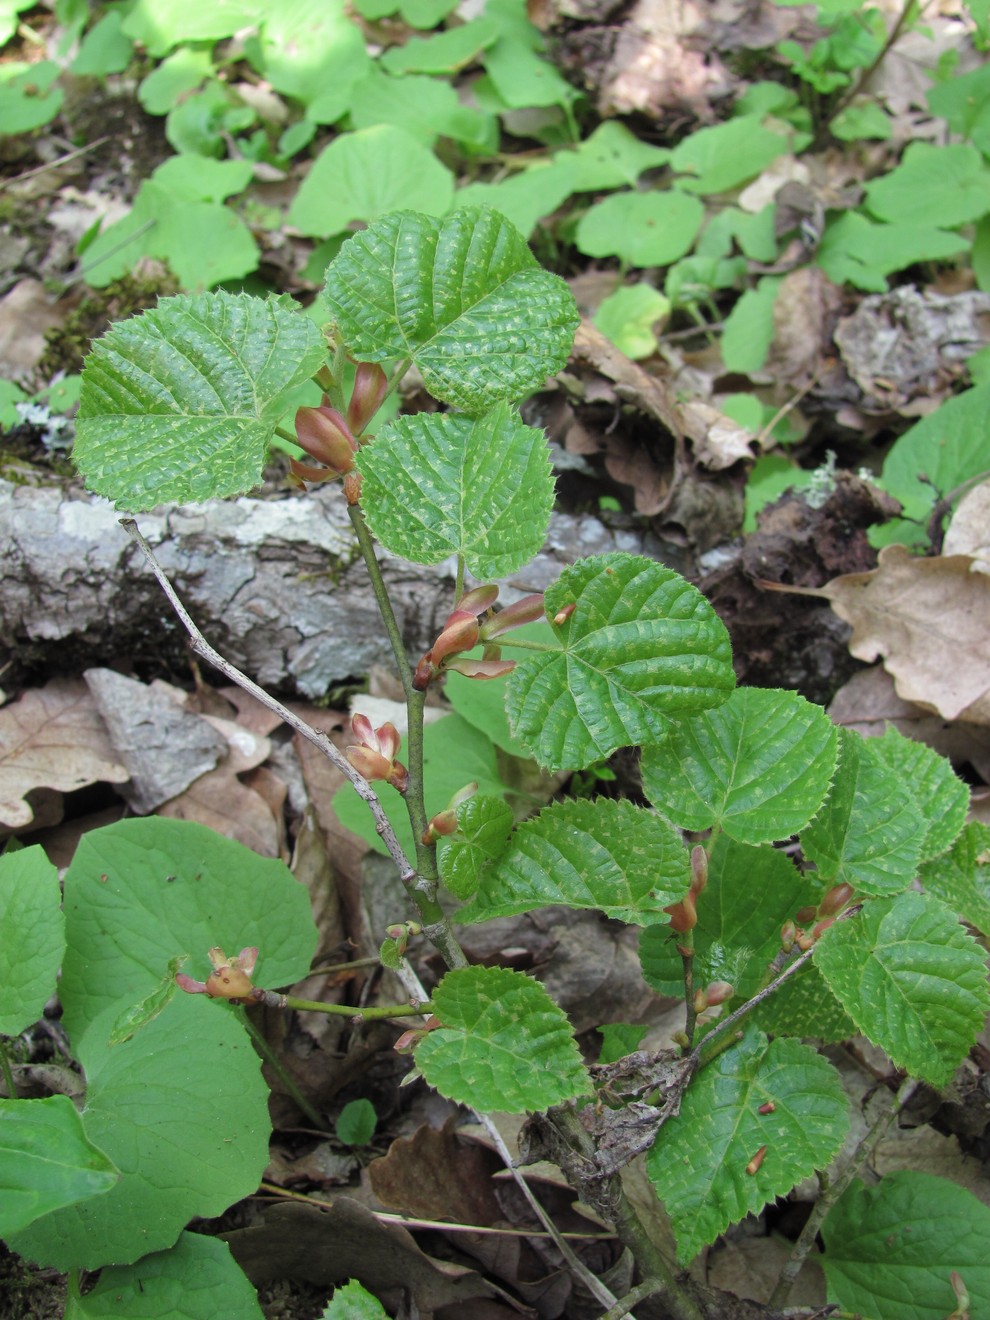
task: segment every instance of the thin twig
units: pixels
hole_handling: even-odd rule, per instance
[[[838,1169],[837,1174],[825,1183],[823,1174],[823,1187],[781,1273],[768,1303],[771,1308],[779,1308],[786,1303],[798,1274],[816,1239],[819,1230],[827,1215],[846,1190],[863,1165],[873,1152],[895,1117],[913,1095],[919,1084],[917,1080],[909,1077],[905,1079],[889,1106],[881,1111],[845,1165],[840,1167],[838,1159],[831,1168]]]
[[[477,1118],[490,1137],[521,1192],[555,1243],[574,1274],[584,1283],[596,1300],[609,1309],[614,1307],[618,1300],[606,1285],[581,1262],[549,1217],[515,1164],[513,1158],[496,1125],[487,1114],[478,1113]]]
[[[350,764],[325,733],[315,728],[278,701],[219,654],[207,641],[186,610],[133,518],[126,517],[120,520],[121,525],[141,549],[166,597],[189,635],[193,651],[230,680],[247,692],[318,748],[349,781],[368,806],[376,822],[376,829],[398,869],[404,886],[409,890],[417,879],[417,874],[404,852],[376,794],[369,784]]]
[[[638,1302],[649,1298],[662,1290],[664,1286],[663,1281],[651,1278],[644,1281],[630,1291],[602,1316],[600,1320],[622,1320],[630,1315],[631,1309]]]
[[[918,11],[917,0],[907,0],[874,60],[865,68],[860,71],[856,78],[840,97],[819,129],[810,150],[815,151],[820,149],[833,121],[841,111],[847,107],[866,85],[898,40],[909,20],[913,18]]]
[[[46,162],[0,182],[0,192],[38,175],[67,163],[97,148],[109,140],[108,134],[81,147],[75,149],[49,162]]]

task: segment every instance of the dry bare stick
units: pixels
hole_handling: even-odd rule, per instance
[[[166,597],[189,635],[192,651],[248,693],[318,748],[349,781],[368,806],[376,822],[376,829],[398,869],[403,883],[409,890],[414,888],[419,876],[405,854],[375,792],[367,780],[355,770],[326,734],[307,723],[231,664],[209,644],[186,610],[133,518],[122,518],[119,523],[141,549]]]

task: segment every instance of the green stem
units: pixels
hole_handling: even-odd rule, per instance
[[[297,436],[281,426],[276,426],[274,433],[282,439],[291,443],[299,449]]]
[[[243,1010],[240,1016],[259,1053],[277,1075],[297,1105],[315,1127],[322,1129],[326,1121],[315,1108],[311,1105],[294,1080],[281,1063],[262,1034]]]
[[[428,1016],[433,1010],[430,1002],[414,1007],[408,1003],[395,1006],[356,1007],[302,999],[291,996],[283,996],[284,1007],[302,1011],[320,1012],[325,1014],[344,1016],[364,1022],[407,1016]]]
[[[690,930],[678,937],[677,945],[682,961],[682,967],[686,1015],[684,1028],[687,1039],[687,1048],[691,1049],[697,1018],[694,1000],[694,981],[693,974],[694,952],[694,931]]]
[[[771,1309],[779,1309],[785,1305],[798,1274],[816,1239],[820,1228],[828,1214],[874,1151],[896,1115],[910,1099],[919,1084],[915,1079],[909,1077],[904,1080],[895,1096],[886,1107],[882,1108],[848,1162],[843,1166],[839,1163],[841,1156],[831,1167],[834,1175],[821,1174],[821,1191],[781,1273],[768,1303]]]
[[[515,647],[520,649],[543,652],[554,652],[562,649],[558,646],[526,639],[522,639],[508,633],[501,634],[495,639],[500,647]]]
[[[465,560],[463,554],[458,553],[457,557],[454,598],[455,602],[459,600],[464,592]]]
[[[11,1099],[18,1099],[18,1093],[9,1059],[6,1042],[0,1039],[0,1066],[5,1086],[7,1097]]]
[[[703,1314],[695,1300],[675,1276],[670,1264],[645,1229],[617,1179],[620,1189],[615,1214],[615,1229],[620,1239],[632,1254],[640,1274],[655,1281],[653,1292],[661,1297],[667,1313],[673,1320],[704,1320]]]
[[[373,592],[387,633],[407,703],[416,695],[412,685],[412,670],[409,664],[402,638],[375,551],[373,538],[365,520],[360,505],[348,505],[348,514],[356,535],[359,548],[370,578]]]

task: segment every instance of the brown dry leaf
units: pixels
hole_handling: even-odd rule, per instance
[[[755,457],[752,446],[756,440],[754,434],[709,404],[699,400],[689,402],[684,409],[686,431],[692,434],[701,433],[693,445],[693,455],[706,468],[713,471],[720,471],[732,466],[741,459],[751,460]]]
[[[869,662],[880,658],[895,680],[898,695],[948,719],[965,718],[981,724],[990,721],[978,704],[990,695],[990,576],[973,570],[974,562],[969,556],[955,555],[925,559],[913,557],[904,545],[892,544],[880,552],[877,570],[835,578],[822,589],[806,592],[827,598],[836,614],[854,627],[848,649],[858,658]]]
[[[393,1141],[386,1156],[373,1160],[368,1169],[372,1188],[383,1206],[407,1216],[469,1225],[490,1226],[503,1222],[503,1215],[491,1185],[492,1174],[501,1168],[501,1159],[477,1145],[464,1143],[456,1134],[457,1117],[447,1121],[441,1131],[424,1124],[412,1136]]]
[[[160,806],[157,815],[170,818],[195,821],[241,843],[262,856],[275,857],[280,856],[280,832],[273,813],[263,797],[244,785],[225,764],[199,777],[185,792]]]
[[[83,681],[58,679],[43,688],[27,691],[19,701],[0,710],[0,822],[18,828],[30,825],[34,812],[24,797],[30,790],[45,787],[69,792],[99,781],[121,784],[129,780],[128,772],[113,750],[105,726],[91,694]]]
[[[985,481],[967,493],[957,507],[947,531],[943,545],[943,554],[948,555],[962,554],[971,556],[974,561],[974,570],[990,575],[990,481]]]

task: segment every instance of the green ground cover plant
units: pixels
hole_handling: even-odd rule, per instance
[[[318,323],[286,298],[220,292],[180,295],[114,327],[94,345],[84,370],[74,459],[88,486],[134,516],[164,501],[201,501],[251,490],[299,384],[314,379],[323,401],[295,412],[293,476],[299,487],[339,481],[406,697],[408,737],[355,714],[346,754],[226,666],[339,765],[397,868],[409,905],[382,935],[382,964],[401,971],[411,926],[432,942],[447,968],[434,988],[362,1015],[408,1021],[404,1045],[427,1084],[470,1109],[527,1113],[530,1155],[549,1154],[634,1254],[639,1275],[679,1320],[710,1314],[679,1271],[723,1230],[819,1171],[824,1188],[773,1298],[778,1304],[821,1226],[831,1299],[884,1320],[943,1318],[965,1297],[974,1317],[990,1312],[984,1208],[965,1190],[922,1174],[901,1174],[867,1190],[853,1179],[870,1141],[845,1154],[849,1104],[836,1071],[817,1045],[860,1032],[889,1055],[899,1086],[870,1140],[919,1082],[945,1087],[981,1031],[990,1003],[985,950],[962,923],[987,932],[985,827],[964,824],[968,792],[942,757],[892,731],[873,741],[835,728],[822,710],[790,692],[736,687],[728,632],[702,593],[660,562],[619,552],[572,563],[545,593],[502,604],[496,580],[526,565],[545,541],[554,492],[543,432],[522,422],[517,404],[565,364],[578,318],[568,286],[538,265],[521,234],[498,211],[460,208],[443,218],[407,211],[385,215],[345,242],[327,270]],[[267,1162],[267,1092],[242,1004],[357,1014],[282,993],[307,973],[317,938],[305,891],[286,868],[195,825],[155,818],[124,821],[86,835],[65,878],[64,897],[40,848],[16,850],[1,859],[3,1032],[14,1036],[37,1017],[60,977],[64,1024],[87,1079],[81,1109],[62,1097],[0,1101],[0,1135],[7,1181],[0,1230],[25,1258],[71,1271],[69,1316],[124,1315],[183,1293],[183,1316],[261,1314],[226,1245],[185,1229],[254,1191]],[[537,979],[503,967],[467,966],[454,926],[550,905],[592,910],[639,929],[642,971],[657,993],[683,998],[685,1017],[676,1050],[639,1053],[637,1028],[605,1023],[603,1058],[587,1065],[566,1016]],[[486,748],[506,741],[549,772],[589,772],[620,747],[641,747],[645,804],[591,796],[558,800],[519,821],[499,793],[499,780],[467,782],[479,723]],[[458,578],[446,622],[425,656],[406,655],[375,548],[426,566],[455,558]],[[430,687],[470,683],[500,695],[502,710],[462,722],[464,757],[452,786],[431,776],[422,710]],[[618,1171],[642,1152],[658,1199],[675,1231],[676,1257],[662,1254],[623,1192]],[[443,411],[383,420],[382,406],[412,364]],[[355,1284],[355,1311],[336,1295],[326,1314],[383,1314]],[[374,1114],[348,1114],[346,1141],[368,1140]],[[103,1270],[96,1290],[80,1292],[78,1270]],[[197,652],[222,667],[225,661],[194,633]],[[382,803],[406,816],[401,835]]]

